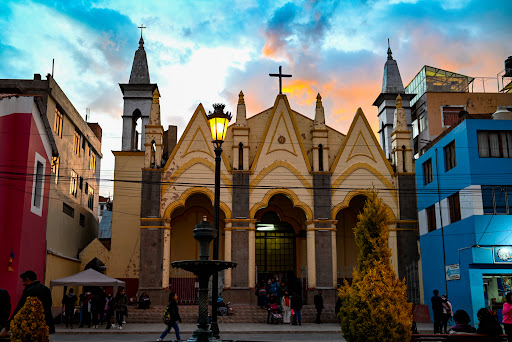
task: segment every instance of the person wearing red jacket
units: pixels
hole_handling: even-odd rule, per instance
[[[512,293],[507,293],[506,297],[506,301],[503,306],[503,321],[505,333],[507,336],[509,342],[512,342]]]

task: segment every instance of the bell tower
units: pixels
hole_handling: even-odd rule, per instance
[[[136,50],[129,79],[129,83],[119,84],[123,95],[124,104],[123,115],[122,151],[145,151],[145,126],[149,124],[150,115],[153,98],[153,93],[158,87],[150,82],[149,72],[146,53],[144,47],[144,42],[141,31],[141,36],[139,42],[139,48]]]

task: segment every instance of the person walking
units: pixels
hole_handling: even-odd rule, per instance
[[[446,295],[442,295],[442,304],[443,308],[442,317],[442,324],[440,329],[442,333],[443,329],[444,329],[444,333],[447,334],[448,330],[447,331],[447,326],[448,322],[452,316],[452,306],[448,299]]]
[[[167,327],[161,335],[156,341],[162,341],[172,328],[174,328],[177,340],[181,340],[178,323],[179,321],[181,324],[181,318],[179,314],[179,310],[177,304],[178,296],[175,292],[171,292],[169,297],[172,298],[169,302],[168,307],[166,308],[164,316],[166,315]]]
[[[508,341],[508,342],[512,342],[512,293],[508,292],[505,297],[506,301],[503,305],[503,312],[502,310],[503,317],[503,321],[505,333],[507,335]]]
[[[16,308],[12,314],[10,320],[12,320],[25,304],[27,297],[34,297],[38,298],[41,302],[43,307],[46,324],[48,325],[49,329],[49,334],[55,333],[55,329],[53,317],[51,310],[52,305],[52,301],[51,292],[49,288],[42,284],[37,280],[37,276],[34,271],[29,270],[19,275],[25,288],[22,293],[22,297],[20,299]]]
[[[122,326],[125,314],[126,316],[127,314],[127,307],[128,299],[123,288],[118,293],[115,298],[116,318],[118,324],[118,328],[122,331]]]
[[[281,301],[281,305],[283,310],[283,323],[286,324],[290,324],[291,310],[290,304],[290,300],[288,292],[285,292],[283,296]]]
[[[291,308],[294,312],[292,325],[297,325],[297,321],[299,326],[301,325],[301,311],[303,304],[302,298],[301,298],[300,294],[295,294],[295,292],[292,296],[291,303]]]
[[[62,303],[64,307],[65,323],[65,327],[73,329],[73,318],[75,306],[77,300],[77,296],[74,293],[74,292],[73,288],[70,288],[67,294],[63,297],[62,302]]]
[[[443,310],[442,299],[439,295],[439,291],[434,289],[433,294],[435,295],[431,297],[432,308],[433,312],[434,326],[434,334],[440,334],[442,333],[441,329],[442,323],[442,314]]]
[[[322,311],[324,307],[323,304],[322,290],[319,290],[317,294],[317,295],[314,296],[314,303],[317,313],[315,323],[320,324],[321,322],[320,318],[321,314]]]

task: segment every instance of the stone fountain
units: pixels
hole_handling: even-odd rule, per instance
[[[200,248],[200,260],[185,260],[172,262],[173,268],[180,268],[192,272],[198,277],[199,283],[199,292],[198,329],[195,330],[192,337],[187,341],[192,342],[196,341],[200,342],[221,341],[213,336],[213,332],[210,328],[208,320],[208,285],[210,276],[215,275],[222,270],[236,267],[236,263],[219,260],[209,260],[209,247],[211,240],[215,238],[217,234],[215,227],[207,221],[205,215],[202,222],[196,226],[193,232],[194,238],[199,242]]]

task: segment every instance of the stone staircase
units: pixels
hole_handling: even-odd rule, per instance
[[[231,305],[235,313],[228,316],[218,316],[218,323],[265,323],[267,318],[267,311],[256,305]],[[128,312],[127,323],[162,323],[162,317],[166,306],[156,305],[152,305],[149,309],[144,310],[131,306],[128,307]],[[183,323],[192,323],[196,322],[198,313],[198,305],[179,305],[179,310]],[[302,323],[314,323],[316,316],[316,308],[312,305],[305,305],[302,310]],[[338,322],[334,311],[334,305],[330,306],[326,305],[321,316],[322,322]]]

